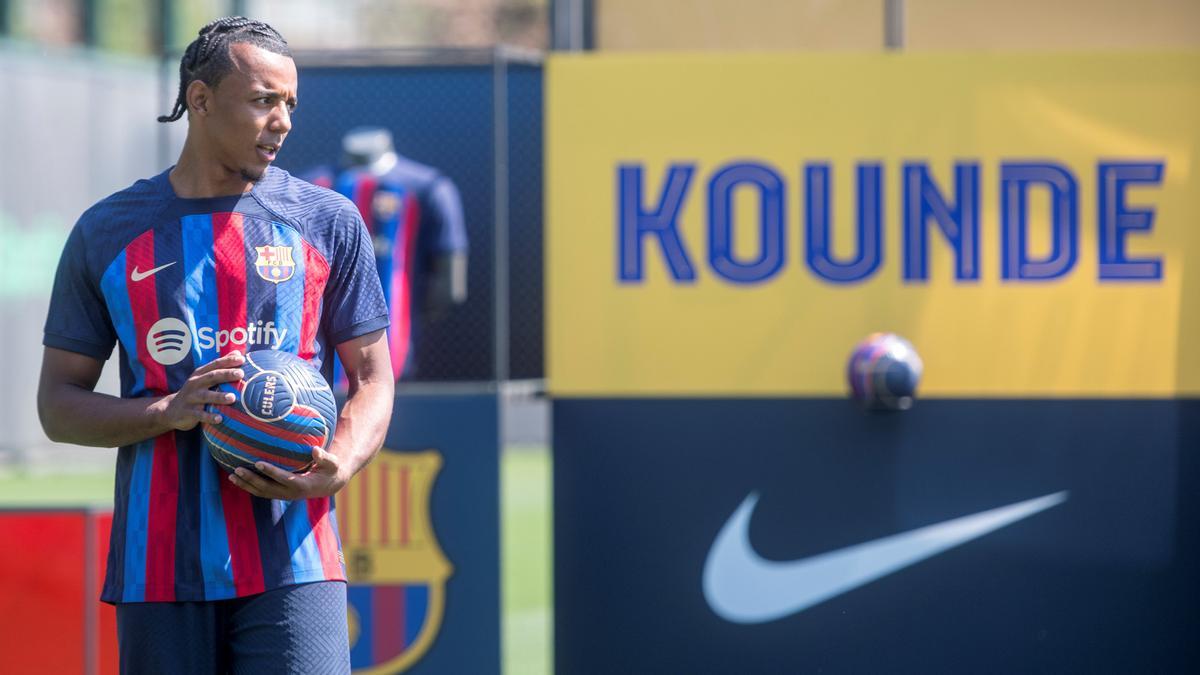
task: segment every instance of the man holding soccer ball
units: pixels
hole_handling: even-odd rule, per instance
[[[122,673],[349,672],[344,564],[334,523],[332,498],[380,449],[391,412],[393,381],[384,331],[389,323],[369,236],[352,202],[270,166],[289,132],[297,94],[297,72],[285,39],[265,23],[234,16],[205,25],[182,58],[180,88],[174,111],[159,122],[188,118],[188,138],[175,167],[102,200],[82,215],[63,250],[46,325],[38,403],[44,429],[52,440],[101,447],[119,447],[113,528],[102,600],[116,605]],[[200,424],[220,422],[221,415],[204,407],[229,405],[235,397],[212,388],[241,379],[245,352],[266,348],[292,352],[318,366],[328,380],[335,351],[349,376],[351,390],[327,452],[314,447],[312,468],[297,475],[260,462],[254,471],[223,472],[205,450]],[[122,396],[116,399],[93,391],[103,365],[118,343]]]

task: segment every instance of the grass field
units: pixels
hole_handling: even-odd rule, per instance
[[[546,448],[523,448],[507,451],[502,460],[502,585],[504,672],[514,675],[545,674],[552,672],[551,510],[550,505],[551,463]]]
[[[551,672],[551,564],[550,471],[549,453],[543,447],[518,447],[504,453],[501,463],[503,656],[504,673],[539,675]],[[111,470],[100,473],[0,474],[0,506],[66,506],[111,505],[113,480]]]

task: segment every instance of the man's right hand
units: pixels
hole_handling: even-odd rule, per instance
[[[205,405],[229,405],[237,399],[233,394],[211,390],[219,384],[241,380],[244,374],[240,368],[246,360],[240,351],[233,351],[196,369],[178,391],[163,398],[160,403],[163,423],[173,429],[184,431],[192,429],[202,421],[217,425],[222,420],[221,415],[205,411]]]

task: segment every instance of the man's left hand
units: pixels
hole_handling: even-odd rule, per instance
[[[347,481],[341,475],[338,457],[318,447],[313,447],[313,464],[304,472],[294,473],[265,462],[256,462],[255,467],[258,473],[245,468],[239,468],[229,476],[230,481],[239,487],[255,496],[272,499],[291,500],[331,496],[340,490]]]

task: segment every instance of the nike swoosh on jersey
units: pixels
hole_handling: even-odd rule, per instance
[[[1067,499],[1068,491],[1060,492],[954,519],[799,560],[780,562],[763,559],[754,551],[749,539],[749,523],[759,497],[758,493],[750,493],[722,528],[708,553],[703,576],[703,591],[708,604],[716,614],[730,622],[748,624],[768,622],[796,613],[1059,504]]]
[[[173,261],[168,263],[155,267],[144,272],[139,271],[136,266],[131,272],[130,276],[131,280],[135,282],[140,281],[176,263]]]

